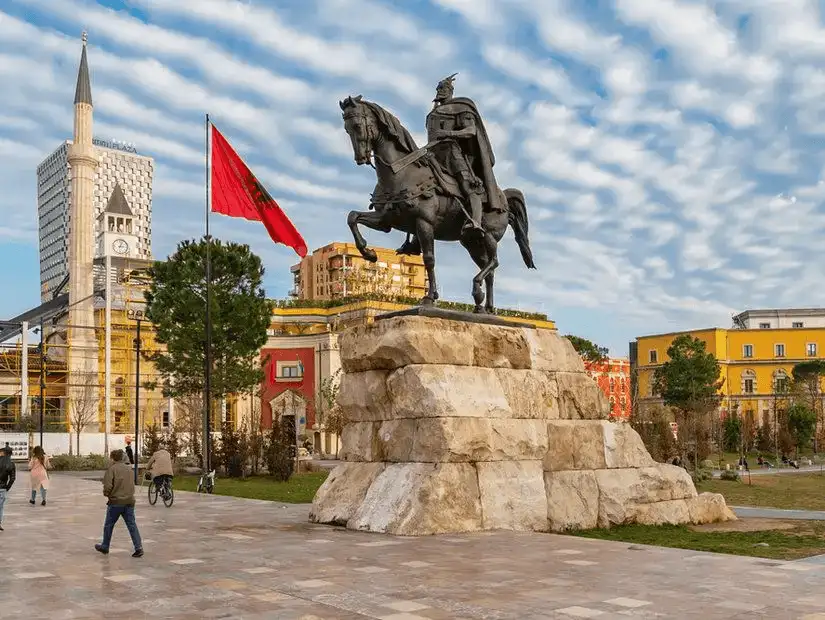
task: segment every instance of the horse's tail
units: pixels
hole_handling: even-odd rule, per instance
[[[524,262],[527,267],[531,269],[536,269],[533,259],[528,237],[528,224],[526,202],[523,193],[517,189],[510,188],[503,191],[509,206],[509,213],[508,217],[510,226],[513,228],[516,241],[518,245]]]

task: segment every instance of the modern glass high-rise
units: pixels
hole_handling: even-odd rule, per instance
[[[94,199],[95,229],[90,237],[93,243],[102,231],[97,229],[101,224],[99,217],[108,204],[116,185],[120,187],[133,216],[137,246],[130,254],[137,258],[151,259],[151,221],[154,162],[152,158],[137,153],[133,147],[114,142],[94,139],[100,163],[95,174]],[[41,302],[50,299],[54,290],[67,275],[68,241],[70,222],[71,179],[68,158],[68,147],[71,141],[67,140],[41,162],[37,169]]]

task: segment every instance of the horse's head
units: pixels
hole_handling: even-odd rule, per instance
[[[377,134],[377,128],[374,116],[368,107],[362,101],[362,95],[350,96],[343,101],[339,101],[339,105],[343,113],[344,124],[352,143],[355,162],[360,165],[371,163],[371,155],[373,148],[373,141]]]

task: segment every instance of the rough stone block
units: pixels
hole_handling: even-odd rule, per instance
[[[560,414],[560,419],[607,419],[609,415],[609,402],[593,378],[582,372],[557,372],[556,377],[558,385]]]
[[[576,352],[569,340],[559,335],[556,331],[539,329],[535,330],[524,330],[524,336],[530,350],[531,363],[529,367],[535,370],[556,371],[562,371],[584,373],[585,369],[582,359]]]
[[[545,470],[550,471],[580,470],[585,469],[593,470],[606,468],[605,455],[603,422],[598,420],[557,420],[548,422],[548,451],[543,460]]]
[[[709,493],[702,493],[695,497],[691,498],[687,501],[691,523],[700,524],[723,522],[737,520],[735,513],[727,506],[724,498],[721,494]]]
[[[549,528],[547,518],[548,512],[541,461],[497,461],[476,463],[483,518],[483,529],[503,529],[521,531],[545,531]]]
[[[378,461],[375,446],[376,423],[370,422],[353,422],[345,425],[341,435],[341,447],[339,453],[340,459],[346,461],[359,461],[363,462]]]
[[[413,364],[443,364],[495,368],[508,368],[529,369],[531,365],[531,351],[526,339],[526,333],[537,330],[497,326],[416,316],[399,316],[356,327],[344,332],[339,340],[340,344],[342,367],[346,373],[380,369],[390,370]]]
[[[418,420],[411,456],[411,461],[437,462],[442,461],[463,462],[535,460],[541,459],[547,450],[547,429],[544,421],[521,419],[516,420],[472,418],[436,418]]]
[[[638,505],[675,500],[691,499],[697,495],[690,475],[682,468],[666,465],[658,465],[653,467],[634,469],[604,469],[595,471],[599,490],[599,528],[633,522],[635,517]]]
[[[466,367],[451,365],[409,365],[392,372],[387,379],[387,387],[392,405],[392,418],[456,417],[509,418],[513,414],[494,369]]]
[[[351,529],[400,535],[423,535],[477,531],[481,529],[481,508],[477,473],[473,465],[466,463],[425,464],[421,463],[400,463],[387,466],[376,478],[370,487],[361,505],[346,526]]]
[[[634,522],[644,525],[679,525],[690,521],[690,513],[688,503],[689,500],[680,499],[682,500],[672,500],[657,502],[649,504],[640,504],[635,507],[635,513],[632,518]]]
[[[496,369],[495,372],[509,406],[513,418],[559,419],[558,384],[554,373],[547,371],[531,370]]]
[[[309,517],[310,522],[345,525],[361,504],[370,486],[376,478],[385,468],[384,463],[343,463],[335,468],[330,474],[315,495]]]
[[[549,528],[553,531],[560,532],[571,530],[596,528],[598,522],[599,490],[594,471],[560,471],[544,473]]]
[[[386,385],[387,377],[390,371],[384,370],[372,370],[363,372],[345,373],[341,378],[337,399],[337,403],[346,419],[353,422],[377,421],[387,419],[391,408]]]
[[[626,468],[651,467],[657,464],[648,452],[637,432],[628,423],[621,423],[605,422],[602,427],[604,435],[605,464],[607,468]]]

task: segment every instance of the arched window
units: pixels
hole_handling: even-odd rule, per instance
[[[741,394],[753,394],[757,392],[756,373],[752,370],[748,369],[741,372]]]
[[[773,372],[773,387],[775,393],[787,393],[789,386],[789,379],[787,373],[783,369],[779,369]]]

